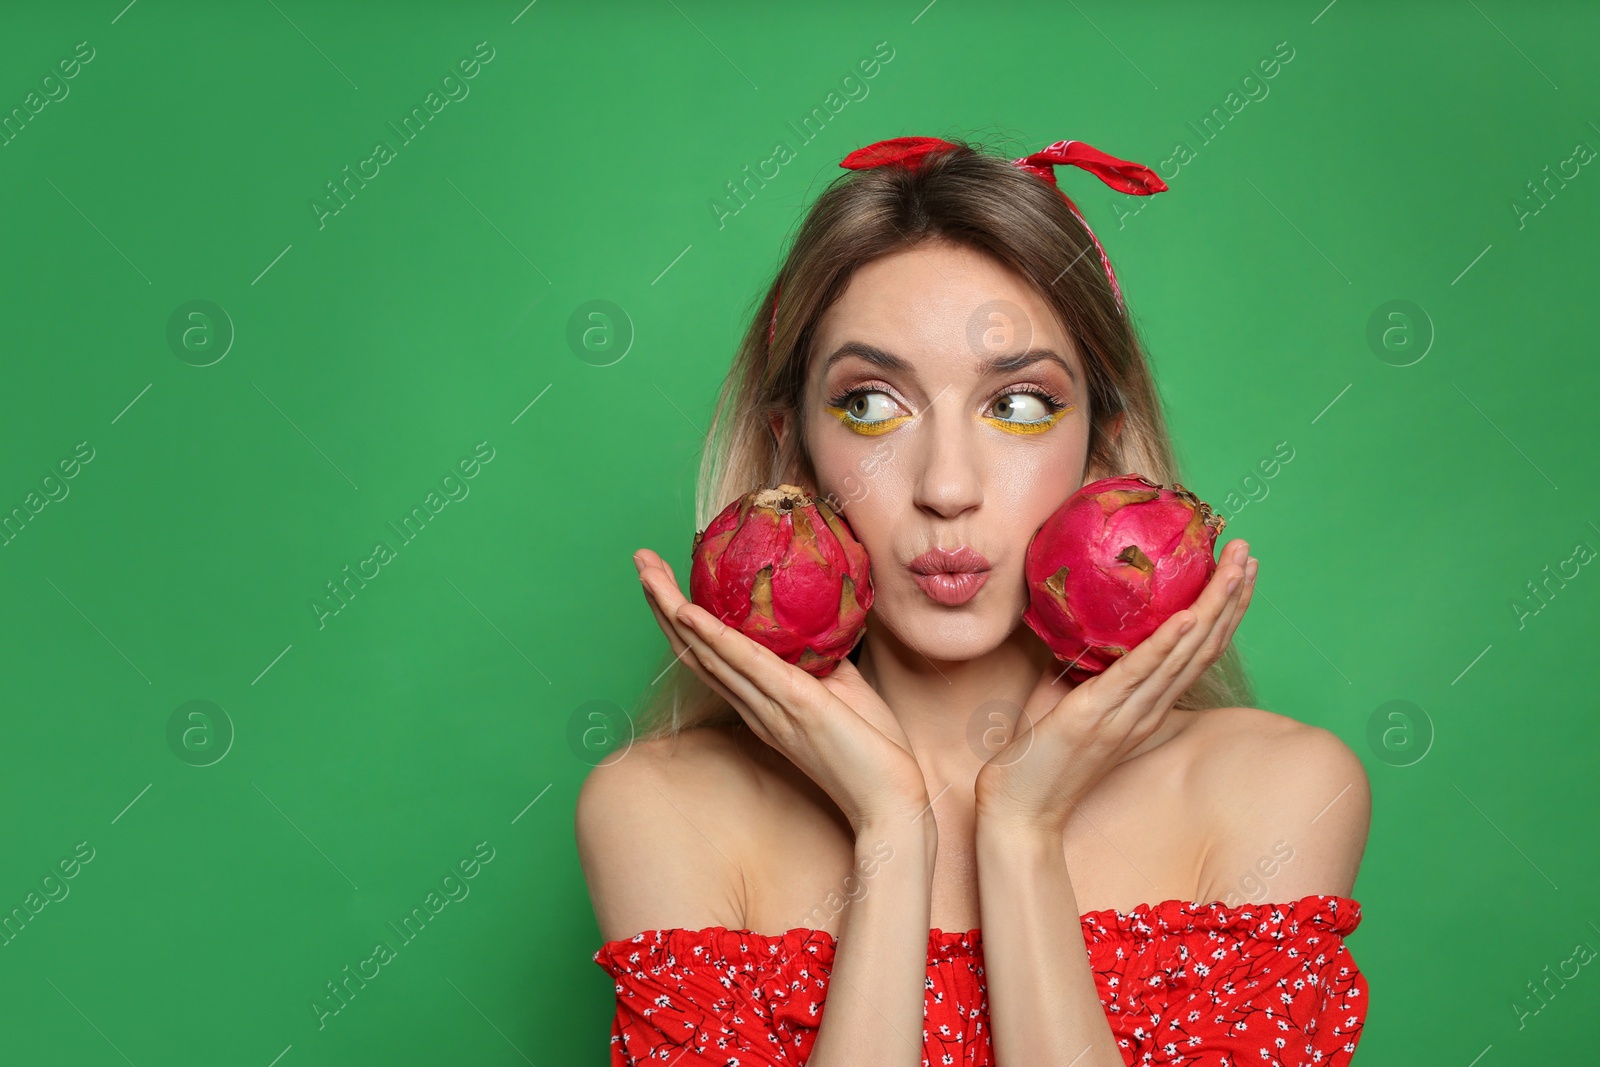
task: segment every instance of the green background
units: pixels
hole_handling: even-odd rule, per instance
[[[1532,212],[1528,185],[1599,137],[1592,8],[1486,0],[1399,6],[1356,0],[1271,5],[855,3],[778,10],[686,0],[632,4],[214,4],[10,5],[0,41],[0,114],[20,106],[83,40],[95,56],[0,148],[2,512],[62,490],[0,548],[5,723],[0,913],[20,907],[81,841],[94,856],[0,951],[0,1038],[7,1061],[92,1064],[605,1063],[612,999],[571,834],[574,797],[593,757],[570,738],[588,702],[634,708],[665,644],[639,593],[629,553],[648,544],[686,573],[696,461],[716,385],[794,226],[847,151],[881,138],[921,133],[990,137],[1015,156],[1070,138],[1155,167],[1186,141],[1194,155],[1142,206],[1068,167],[1060,177],[1110,251],[1151,353],[1189,486],[1220,507],[1263,563],[1258,597],[1238,636],[1265,707],[1335,731],[1365,759],[1374,789],[1373,833],[1355,894],[1365,919],[1348,944],[1373,994],[1359,1063],[1576,1063],[1592,1046],[1600,983],[1590,965],[1519,1026],[1514,1004],[1583,942],[1597,949],[1595,576],[1573,554],[1600,549],[1594,426],[1598,175],[1592,162]],[[309,1005],[480,846],[493,859],[322,1028]],[[409,144],[390,129],[482,41],[494,56]],[[1193,128],[1286,40],[1295,57],[1208,141]],[[881,41],[894,54],[809,143],[789,125],[826,101]],[[311,202],[384,138],[395,156],[320,227]],[[715,203],[782,140],[797,157],[719,226]],[[320,619],[311,604],[385,539],[396,553],[337,613]],[[605,344],[570,344],[573,318],[597,299],[616,305]],[[183,342],[168,342],[169,323],[196,299],[222,308]],[[410,543],[388,524],[463,487]],[[1400,299],[1414,306],[1385,342],[1368,343],[1369,324]],[[1538,602],[1525,589],[1572,558],[1579,573]],[[493,456],[468,480],[444,481],[481,441]],[[82,441],[94,456],[68,479],[44,482]],[[1295,456],[1265,480],[1256,467],[1282,441]]]

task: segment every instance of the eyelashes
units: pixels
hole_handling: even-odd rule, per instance
[[[1041,433],[1053,427],[1060,418],[1073,409],[1073,405],[1046,390],[1033,387],[1019,387],[1002,394],[1002,398],[1019,394],[1037,396],[1048,409],[1042,418],[1021,421],[984,416],[986,422],[1006,432],[1025,435]]]
[[[827,410],[848,428],[857,433],[871,436],[885,433],[911,420],[914,416],[907,415],[876,419],[860,419],[848,409],[856,400],[874,395],[888,395],[885,390],[865,387],[857,387],[834,396],[827,401]]]
[[[831,396],[826,402],[826,410],[853,432],[870,436],[887,433],[917,417],[913,415],[894,416],[877,419],[863,419],[850,410],[858,398],[868,398],[876,395],[889,396],[888,390],[871,386],[859,386]],[[1037,397],[1048,409],[1044,417],[1024,421],[985,415],[984,421],[1006,432],[1025,435],[1041,433],[1051,428],[1066,414],[1075,409],[1076,405],[1046,389],[1030,385],[1022,385],[1006,389],[996,399],[1021,395]]]

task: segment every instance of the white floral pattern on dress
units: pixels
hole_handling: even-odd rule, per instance
[[[1366,1014],[1367,984],[1343,941],[1360,924],[1361,906],[1354,899],[1318,894],[1291,902],[1235,907],[1175,900],[1086,913],[1081,917],[1085,946],[1107,1018],[1126,1064],[1174,1067],[1344,1067],[1354,1055]],[[614,978],[617,1001],[611,1036],[612,1067],[672,1063],[674,1067],[803,1067],[820,1025],[836,943],[830,934],[802,927],[771,935],[718,927],[652,930],[602,945],[592,959]],[[924,1066],[993,1067],[980,930],[962,932],[930,930],[925,993]]]

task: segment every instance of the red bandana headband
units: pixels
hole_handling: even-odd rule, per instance
[[[1100,178],[1110,188],[1133,195],[1150,195],[1168,190],[1168,186],[1157,174],[1144,165],[1114,157],[1080,141],[1057,141],[1038,152],[1009,162],[1055,187],[1076,219],[1090,236],[1112,289],[1120,314],[1123,309],[1122,295],[1108,256],[1086,221],[1071,200],[1059,189],[1054,170],[1055,165],[1077,166]],[[839,165],[844,168],[857,170],[886,165],[902,165],[915,172],[929,153],[957,147],[941,139],[930,137],[902,137],[877,142],[851,152]],[[781,295],[781,280],[775,296],[767,340],[769,348],[774,341],[778,300]]]

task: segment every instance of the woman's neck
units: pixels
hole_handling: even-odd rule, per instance
[[[1041,674],[1056,661],[1045,645],[1028,629],[1021,625],[993,651],[973,659],[935,662],[906,644],[888,630],[869,621],[858,668],[895,715],[930,781],[970,784],[982,763],[995,750],[994,739],[1008,740],[1023,707]]]
[[[948,784],[962,784],[968,796],[980,766],[1014,734],[1022,709],[1046,670],[1056,679],[1064,666],[1028,627],[1020,625],[993,651],[973,659],[935,662],[870,619],[857,669],[895,714],[930,785],[930,794]],[[1189,724],[1190,713],[1170,713],[1160,727],[1119,761],[1124,763],[1163,744]]]

